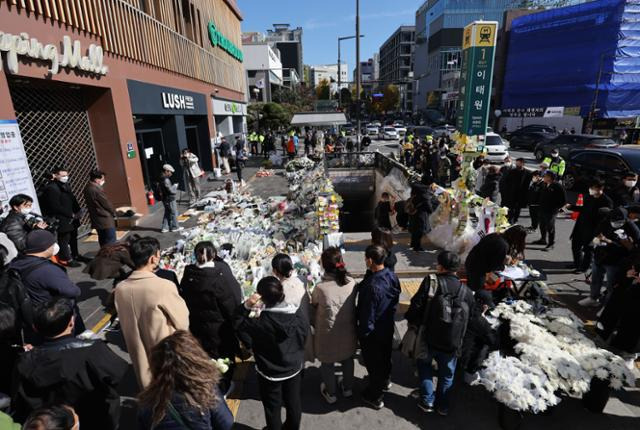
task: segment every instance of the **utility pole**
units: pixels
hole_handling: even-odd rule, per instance
[[[361,100],[361,84],[360,61],[360,15],[359,0],[356,0],[356,103],[357,131],[356,136],[358,141],[357,143],[357,147],[360,152],[362,150],[361,137],[361,120],[360,116]]]
[[[339,102],[339,107],[343,106],[342,105],[341,88],[341,42],[345,40],[355,39],[356,37],[355,35],[353,36],[338,37],[338,80]],[[360,37],[364,37],[364,35],[360,35]]]

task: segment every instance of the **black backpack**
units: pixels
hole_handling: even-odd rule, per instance
[[[152,191],[154,195],[155,200],[159,202],[163,201],[164,199],[164,189],[163,182],[162,184],[163,179],[159,179],[159,180],[154,181],[152,185]]]
[[[32,265],[22,270],[22,272],[15,269],[8,269],[3,276],[2,282],[0,282],[0,302],[10,307],[14,310],[16,317],[16,328],[22,332],[25,327],[30,328],[33,324],[34,311],[32,303],[22,279],[33,271],[38,267],[49,261],[43,261]]]
[[[426,338],[429,345],[437,350],[450,353],[455,352],[461,347],[464,337],[469,319],[470,311],[468,303],[463,299],[467,293],[462,283],[455,291],[438,277],[438,289],[430,304],[427,318],[426,333]]]

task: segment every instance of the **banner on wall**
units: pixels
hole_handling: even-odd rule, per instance
[[[41,214],[32,177],[23,144],[18,124],[16,120],[0,120],[0,201],[5,212],[9,210],[8,203],[11,197],[20,193],[28,195],[33,198],[33,211]]]

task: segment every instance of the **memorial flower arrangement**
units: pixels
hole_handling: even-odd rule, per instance
[[[623,359],[609,351],[599,348],[583,334],[583,324],[570,310],[562,308],[552,308],[539,315],[534,315],[531,306],[522,300],[511,304],[501,303],[492,311],[492,316],[509,322],[510,336],[516,342],[515,349],[518,357],[501,357],[498,352],[493,353],[483,364],[479,379],[476,383],[482,385],[494,394],[495,398],[509,408],[520,411],[528,410],[535,413],[559,403],[557,392],[575,396],[582,396],[590,390],[591,379],[596,378],[608,382],[611,389],[620,389],[625,385],[633,385],[635,381],[634,375],[625,365]],[[532,375],[526,378],[519,373],[525,370]]]

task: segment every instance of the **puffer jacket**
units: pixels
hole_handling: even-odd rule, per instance
[[[185,301],[189,310],[190,330],[201,343],[205,351],[213,358],[226,358],[233,359],[238,351],[239,346],[233,326],[234,316],[237,307],[242,301],[242,295],[240,287],[227,264],[221,260],[214,263],[209,263],[204,268],[193,265],[186,266],[180,286],[180,294]]]

